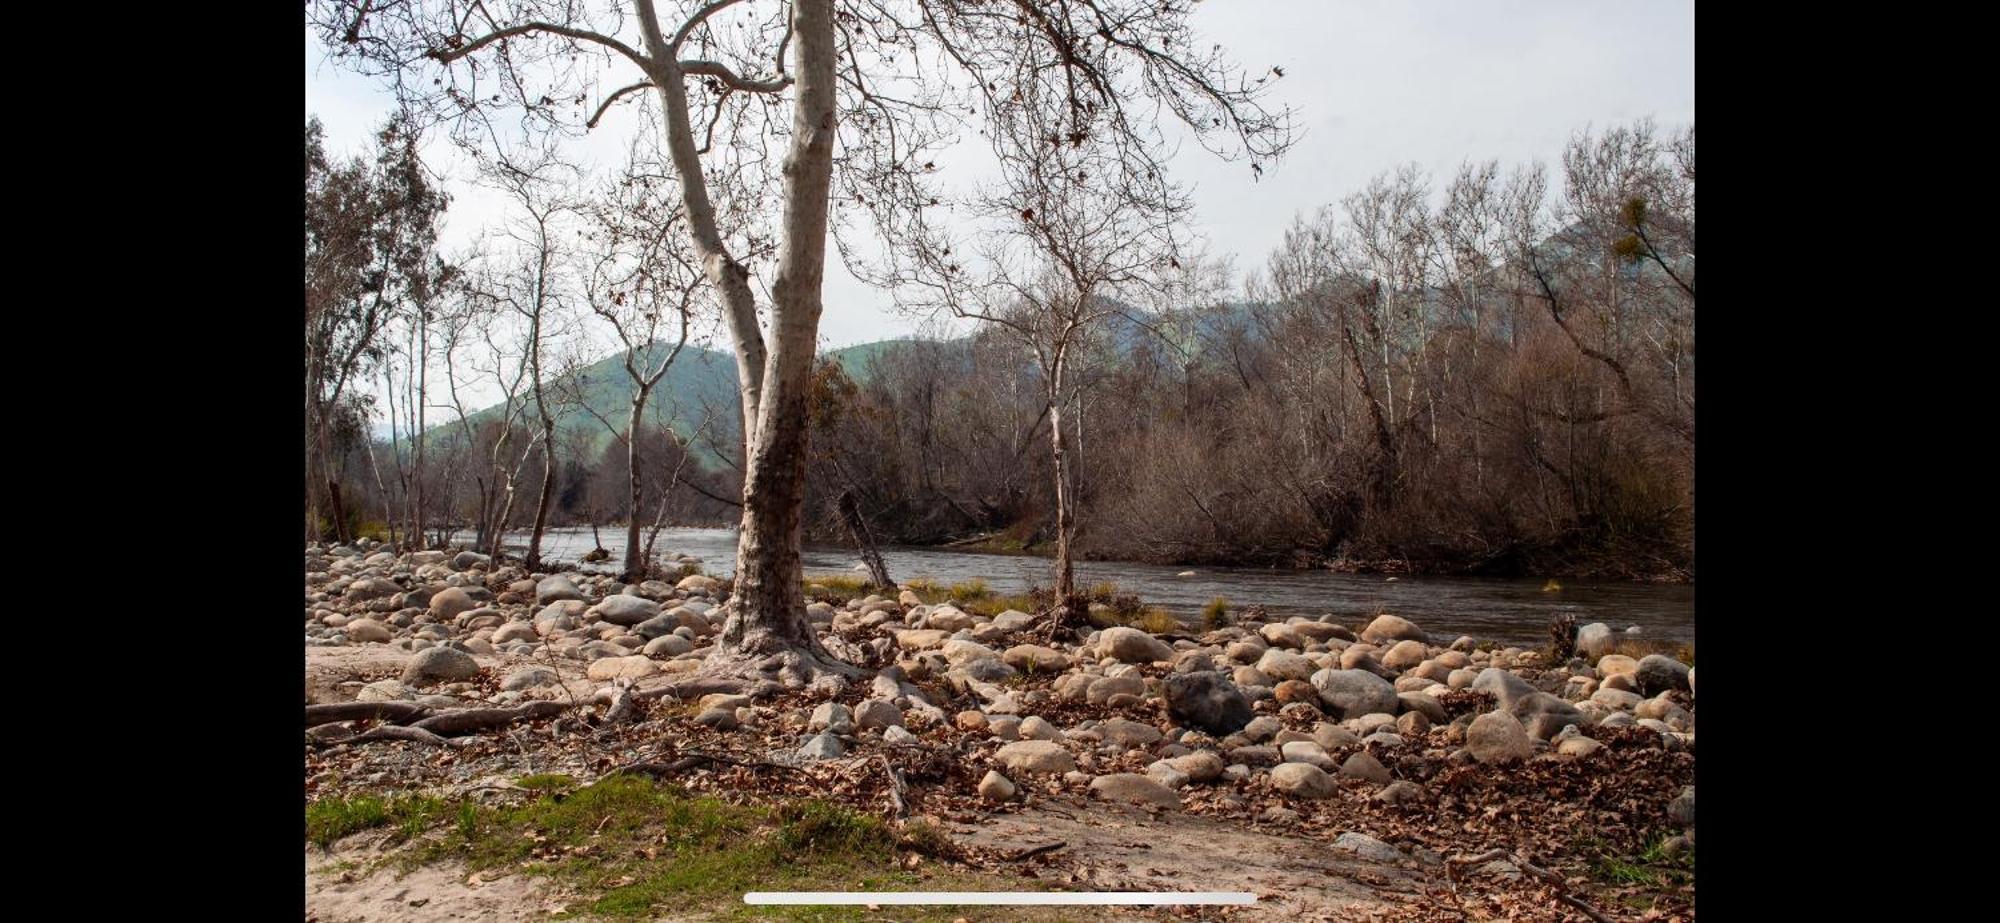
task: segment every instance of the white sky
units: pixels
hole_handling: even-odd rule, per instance
[[[1651,116],[1668,128],[1694,119],[1694,14],[1692,1],[1630,3],[1548,0],[1391,2],[1387,0],[1211,0],[1195,13],[1196,30],[1254,73],[1276,64],[1287,72],[1272,94],[1271,105],[1292,105],[1302,138],[1290,154],[1253,183],[1247,164],[1222,162],[1188,144],[1172,165],[1177,177],[1195,188],[1198,227],[1218,254],[1235,253],[1238,272],[1262,265],[1293,216],[1357,191],[1372,176],[1413,161],[1444,182],[1462,161],[1498,158],[1504,166],[1540,160],[1555,166],[1566,141],[1579,130]],[[394,103],[372,81],[323,64],[317,41],[306,35],[306,111],[324,121],[330,154],[361,153]],[[834,347],[911,334],[920,321],[892,311],[888,297],[848,276],[836,257],[829,260],[821,343]],[[494,196],[458,180],[446,230],[446,247],[463,244],[502,211]],[[601,123],[588,147],[607,162],[624,148],[619,138],[638,122],[612,114]],[[459,154],[440,138],[427,149],[427,161],[449,175],[464,168]]]

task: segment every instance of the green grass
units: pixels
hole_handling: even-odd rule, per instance
[[[407,868],[436,861],[462,862],[467,872],[498,870],[545,878],[579,895],[557,918],[592,917],[656,918],[697,912],[725,919],[866,920],[879,918],[858,907],[748,907],[739,898],[750,890],[1003,890],[1056,887],[1053,883],[995,877],[925,861],[915,870],[899,860],[899,851],[940,859],[955,856],[958,850],[944,831],[921,821],[907,822],[899,832],[877,816],[816,799],[768,806],[740,805],[633,776],[615,776],[571,791],[568,777],[545,774],[521,779],[522,787],[550,789],[523,803],[487,806],[468,800],[452,805],[418,795],[321,800],[307,807],[309,836],[377,827],[404,818],[415,823],[422,840],[383,862]],[[942,922],[957,918],[1051,920],[1085,919],[1059,911],[996,914],[987,909],[935,907],[897,918]]]
[[[413,839],[446,814],[446,805],[441,799],[419,795],[403,795],[385,799],[377,796],[362,795],[349,798],[337,797],[316,799],[306,807],[307,839],[324,849],[346,836],[366,830],[393,825],[397,831],[396,841]]]
[[[952,584],[949,591],[949,595],[953,600],[970,602],[990,597],[994,594],[984,579],[975,578],[970,581]]]
[[[986,617],[992,617],[1010,609],[1034,614],[1044,607],[1044,601],[1032,594],[1003,595],[993,590],[983,579],[975,578],[969,581],[944,586],[930,578],[917,578],[903,583],[902,588],[914,592],[924,604],[933,605],[949,603],[969,613]]]
[[[1596,852],[1590,867],[1592,875],[1601,882],[1612,885],[1638,885],[1648,887],[1669,887],[1693,884],[1695,868],[1694,849],[1690,844],[1677,855],[1667,855],[1664,846],[1670,835],[1663,835],[1656,838],[1638,855],[1620,855],[1599,840],[1586,841],[1586,850]]]
[[[837,599],[841,602],[864,595],[874,586],[867,578],[853,575],[839,575],[809,576],[804,579],[807,597]]]
[[[558,791],[575,788],[577,784],[573,778],[565,774],[544,773],[526,776],[518,780],[516,784],[525,789]]]

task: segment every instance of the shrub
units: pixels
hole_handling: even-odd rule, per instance
[[[1202,625],[1205,630],[1212,631],[1227,626],[1230,622],[1228,615],[1228,601],[1224,598],[1219,596],[1212,599],[1202,610]]]

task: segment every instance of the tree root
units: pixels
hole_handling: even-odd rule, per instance
[[[376,728],[338,742],[343,744],[352,745],[381,740],[396,740],[445,747],[464,746],[467,741],[455,741],[418,727],[406,727],[389,725]]]
[[[512,708],[478,708],[457,710],[434,715],[415,723],[413,727],[444,736],[455,736],[507,725],[518,721],[553,717],[569,711],[573,706],[565,702],[543,700],[528,702]]]
[[[685,700],[713,693],[744,694],[754,699],[771,698],[789,691],[835,695],[867,673],[862,669],[810,650],[788,648],[767,654],[716,651],[697,670],[671,682],[634,691],[637,698],[669,696]]]
[[[309,728],[320,725],[346,721],[376,719],[396,724],[404,724],[433,715],[434,709],[410,702],[393,701],[363,702],[356,701],[330,704],[310,704],[305,706],[305,727]]]

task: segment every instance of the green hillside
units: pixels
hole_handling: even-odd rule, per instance
[[[649,425],[668,426],[683,439],[693,441],[696,458],[711,469],[725,466],[716,446],[735,446],[742,437],[735,360],[732,354],[689,346],[681,351],[649,399],[645,415]],[[620,352],[607,356],[577,372],[587,412],[571,409],[558,417],[558,429],[566,439],[581,431],[593,456],[615,439],[606,421],[622,430],[635,389]],[[871,361],[904,340],[882,340],[827,352],[856,380],[865,380]],[[643,368],[660,360],[672,344],[656,342],[641,350],[636,364]],[[475,412],[470,418],[475,426],[499,419],[503,409],[497,404]],[[456,421],[432,428],[433,438],[450,439],[459,431]],[[531,400],[516,419],[528,424],[537,416]],[[710,437],[696,441],[693,437],[706,420]]]

